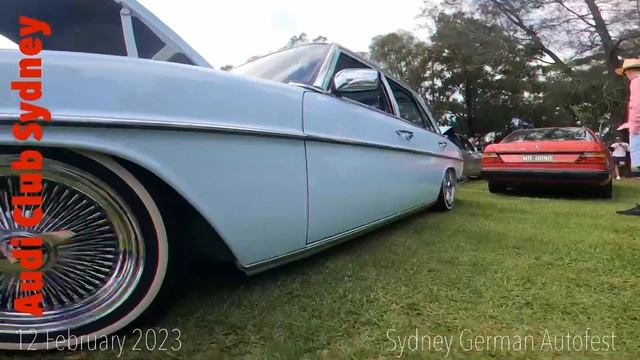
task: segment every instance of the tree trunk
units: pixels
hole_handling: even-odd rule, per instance
[[[570,76],[572,73],[572,69],[553,51],[546,46],[537,32],[531,27],[524,23],[524,21],[519,14],[507,5],[498,0],[490,0],[497,8],[510,22],[522,30],[534,43],[541,51],[552,59],[555,65],[559,67],[563,72]]]
[[[465,82],[464,96],[465,104],[466,115],[468,135],[471,136],[475,135],[474,128],[474,109],[475,99],[474,88],[470,80],[467,79]]]
[[[625,103],[615,100],[619,97],[615,94],[616,85],[623,81],[614,73],[619,64],[618,54],[619,52],[619,43],[614,42],[608,28],[608,25],[603,17],[602,13],[595,0],[584,0],[594,21],[596,31],[601,41],[604,52],[609,80],[609,85],[612,92],[611,119],[613,124],[619,124],[626,121],[625,114],[626,108]]]
[[[585,0],[586,3],[594,21],[595,25],[595,29],[601,41],[605,54],[605,60],[607,64],[607,68],[610,76],[615,78],[615,71],[619,61],[617,55],[618,52],[607,26],[607,24],[603,17],[602,12],[594,0]]]

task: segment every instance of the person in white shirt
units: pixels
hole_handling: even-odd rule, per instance
[[[616,142],[610,146],[613,149],[612,156],[613,161],[615,165],[615,172],[616,180],[621,180],[620,173],[620,166],[625,166],[627,159],[627,153],[629,150],[629,144],[622,141],[621,137],[616,137]]]

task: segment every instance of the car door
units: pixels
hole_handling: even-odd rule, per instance
[[[424,175],[423,169],[429,166],[429,160],[419,153],[412,144],[419,128],[395,116],[392,102],[384,83],[384,78],[380,75],[378,93],[358,93],[339,96],[307,91],[304,97],[304,132],[307,137],[306,146],[308,174],[308,190],[309,214],[308,239],[309,243],[331,238],[390,217],[430,200],[423,188],[430,178]],[[333,75],[345,69],[358,68],[366,69],[371,67],[342,52],[338,58]]]
[[[477,151],[475,147],[463,136],[459,134],[456,134],[458,140],[461,145],[461,151],[463,152],[464,162],[464,176],[480,176],[481,171],[481,167],[482,153]]]
[[[434,202],[438,197],[445,170],[450,166],[451,158],[459,156],[454,144],[437,132],[434,122],[427,108],[422,105],[417,95],[408,88],[392,79],[387,77],[386,81],[396,103],[397,115],[401,120],[412,124],[414,137],[407,145],[420,156],[419,171],[414,174],[416,177],[415,182],[421,184],[416,189],[416,204],[420,201]]]

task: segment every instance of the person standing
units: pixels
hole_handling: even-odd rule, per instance
[[[616,142],[611,145],[612,150],[613,148],[612,157],[615,167],[615,172],[616,180],[621,180],[620,171],[620,167],[625,166],[627,159],[627,153],[629,150],[629,144],[622,141],[621,137],[616,137]]]
[[[620,127],[619,130],[628,129],[630,141],[632,147],[631,156],[631,167],[640,167],[640,152],[637,151],[640,146],[640,59],[626,59],[622,67],[616,70],[617,75],[626,76],[630,84],[630,88],[627,122]],[[616,212],[622,215],[640,215],[640,203],[634,208]],[[629,150],[629,146],[625,143],[627,146],[627,150]]]
[[[621,76],[626,76],[629,81],[629,98],[627,122],[621,126],[618,130],[628,129],[631,148],[627,143],[627,151],[631,151],[631,169],[640,167],[640,152],[636,150],[640,148],[640,59],[625,59],[622,68],[616,69],[616,73]]]

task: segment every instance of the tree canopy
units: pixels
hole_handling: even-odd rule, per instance
[[[429,39],[421,39],[409,32],[403,31],[376,36],[370,44],[370,57],[390,73],[408,83],[426,97],[441,122],[457,125],[462,132],[477,133],[499,130],[509,126],[517,119],[536,126],[567,125],[583,124],[597,129],[601,122],[620,123],[624,121],[626,96],[624,79],[615,76],[614,71],[624,57],[635,57],[640,50],[639,11],[637,1],[621,0],[463,0],[447,2],[446,6],[426,1],[421,16],[425,18],[433,32]]]

